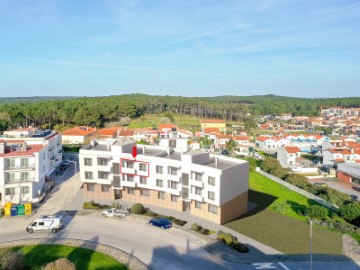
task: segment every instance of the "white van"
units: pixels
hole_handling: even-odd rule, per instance
[[[63,219],[61,215],[50,215],[48,216],[41,216],[30,224],[26,229],[27,233],[32,233],[35,231],[50,231],[54,233],[58,232],[63,226]]]

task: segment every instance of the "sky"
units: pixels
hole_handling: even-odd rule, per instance
[[[0,97],[33,96],[104,96],[137,93],[178,96],[206,96],[235,95],[244,96],[270,94],[298,97],[360,97],[360,0],[215,0],[147,1],[125,0],[0,0]]]

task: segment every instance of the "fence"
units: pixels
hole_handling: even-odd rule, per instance
[[[322,205],[326,207],[328,207],[334,210],[337,210],[339,207],[336,205],[332,204],[317,196],[308,192],[289,183],[281,179],[263,171],[259,168],[258,167],[256,171],[265,176],[273,181],[278,183],[308,198],[313,200]]]

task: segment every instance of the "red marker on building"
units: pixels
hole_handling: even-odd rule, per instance
[[[135,159],[136,159],[137,153],[137,147],[135,146],[133,146],[132,151],[132,155],[134,158]]]

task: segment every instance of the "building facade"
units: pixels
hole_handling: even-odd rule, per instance
[[[0,205],[4,206],[6,202],[18,203],[31,202],[36,202],[43,191],[45,184],[46,176],[50,175],[62,161],[62,153],[61,134],[48,130],[39,130],[35,128],[27,128],[5,132],[0,139]]]
[[[167,147],[142,145],[137,145],[132,141],[94,141],[80,150],[79,160],[80,164],[80,175],[84,188],[85,197],[92,199],[119,199],[153,205],[180,211],[187,211],[194,215],[222,224],[234,219],[247,211],[249,167],[246,161],[211,154],[202,150],[181,150],[168,146],[175,146],[174,142],[168,140],[164,143]],[[181,147],[183,143],[175,143]]]

